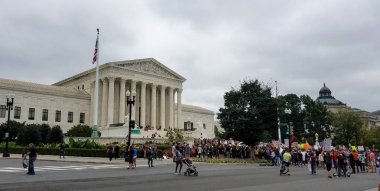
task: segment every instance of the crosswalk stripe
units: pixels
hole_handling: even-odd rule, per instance
[[[78,165],[74,166],[37,166],[35,167],[35,171],[39,172],[46,171],[56,171],[75,170],[94,169],[94,170],[103,169],[111,169],[124,168],[127,166],[123,165]],[[22,172],[28,170],[23,168],[7,167],[2,167],[1,169],[0,167],[0,172]]]

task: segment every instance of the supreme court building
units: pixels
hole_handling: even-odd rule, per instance
[[[136,100],[132,110],[131,118],[135,121],[141,133],[135,137],[151,137],[154,133],[155,137],[164,137],[168,128],[178,128],[184,131],[185,136],[197,138],[214,138],[214,112],[197,106],[186,105],[182,103],[183,83],[186,79],[153,58],[142,59],[106,63],[99,66],[98,122],[99,129],[102,133],[102,137],[125,137],[128,132],[128,127],[125,123],[129,121],[129,108],[126,102],[126,91],[136,91]],[[93,68],[50,85],[46,85],[0,78],[0,123],[7,122],[5,94],[10,93],[15,94],[14,103],[14,108],[11,112],[11,120],[21,122],[42,124],[46,123],[51,126],[60,125],[64,133],[73,126],[79,124],[93,125],[93,114],[95,106],[95,81],[96,69]]]

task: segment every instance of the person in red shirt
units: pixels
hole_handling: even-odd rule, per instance
[[[337,171],[337,167],[338,153],[336,150],[333,150],[333,162],[335,170]]]

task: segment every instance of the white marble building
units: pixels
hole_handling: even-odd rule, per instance
[[[204,108],[182,104],[183,83],[186,79],[152,58],[107,63],[99,66],[98,125],[103,137],[125,137],[128,128],[124,124],[129,112],[125,94],[126,90],[136,91],[136,103],[132,109],[132,117],[141,128],[141,135],[133,135],[139,137],[149,137],[153,134],[164,136],[167,128],[178,128],[183,130],[186,136],[200,138],[214,138],[214,113]],[[64,132],[76,124],[86,124],[93,127],[95,72],[94,68],[58,82],[52,85],[45,85],[0,78],[0,124],[7,121],[7,117],[5,108],[6,102],[5,94],[10,93],[15,94],[14,108],[11,112],[11,120],[28,123],[47,123],[51,125],[60,125]],[[1,100],[5,100],[2,105]]]

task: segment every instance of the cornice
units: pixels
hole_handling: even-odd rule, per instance
[[[3,79],[0,78],[0,89],[3,89],[11,91],[17,91],[31,93],[56,96],[72,98],[85,99],[89,99],[91,98],[89,94],[85,91],[66,87],[53,86],[28,82],[19,81],[15,80]]]

